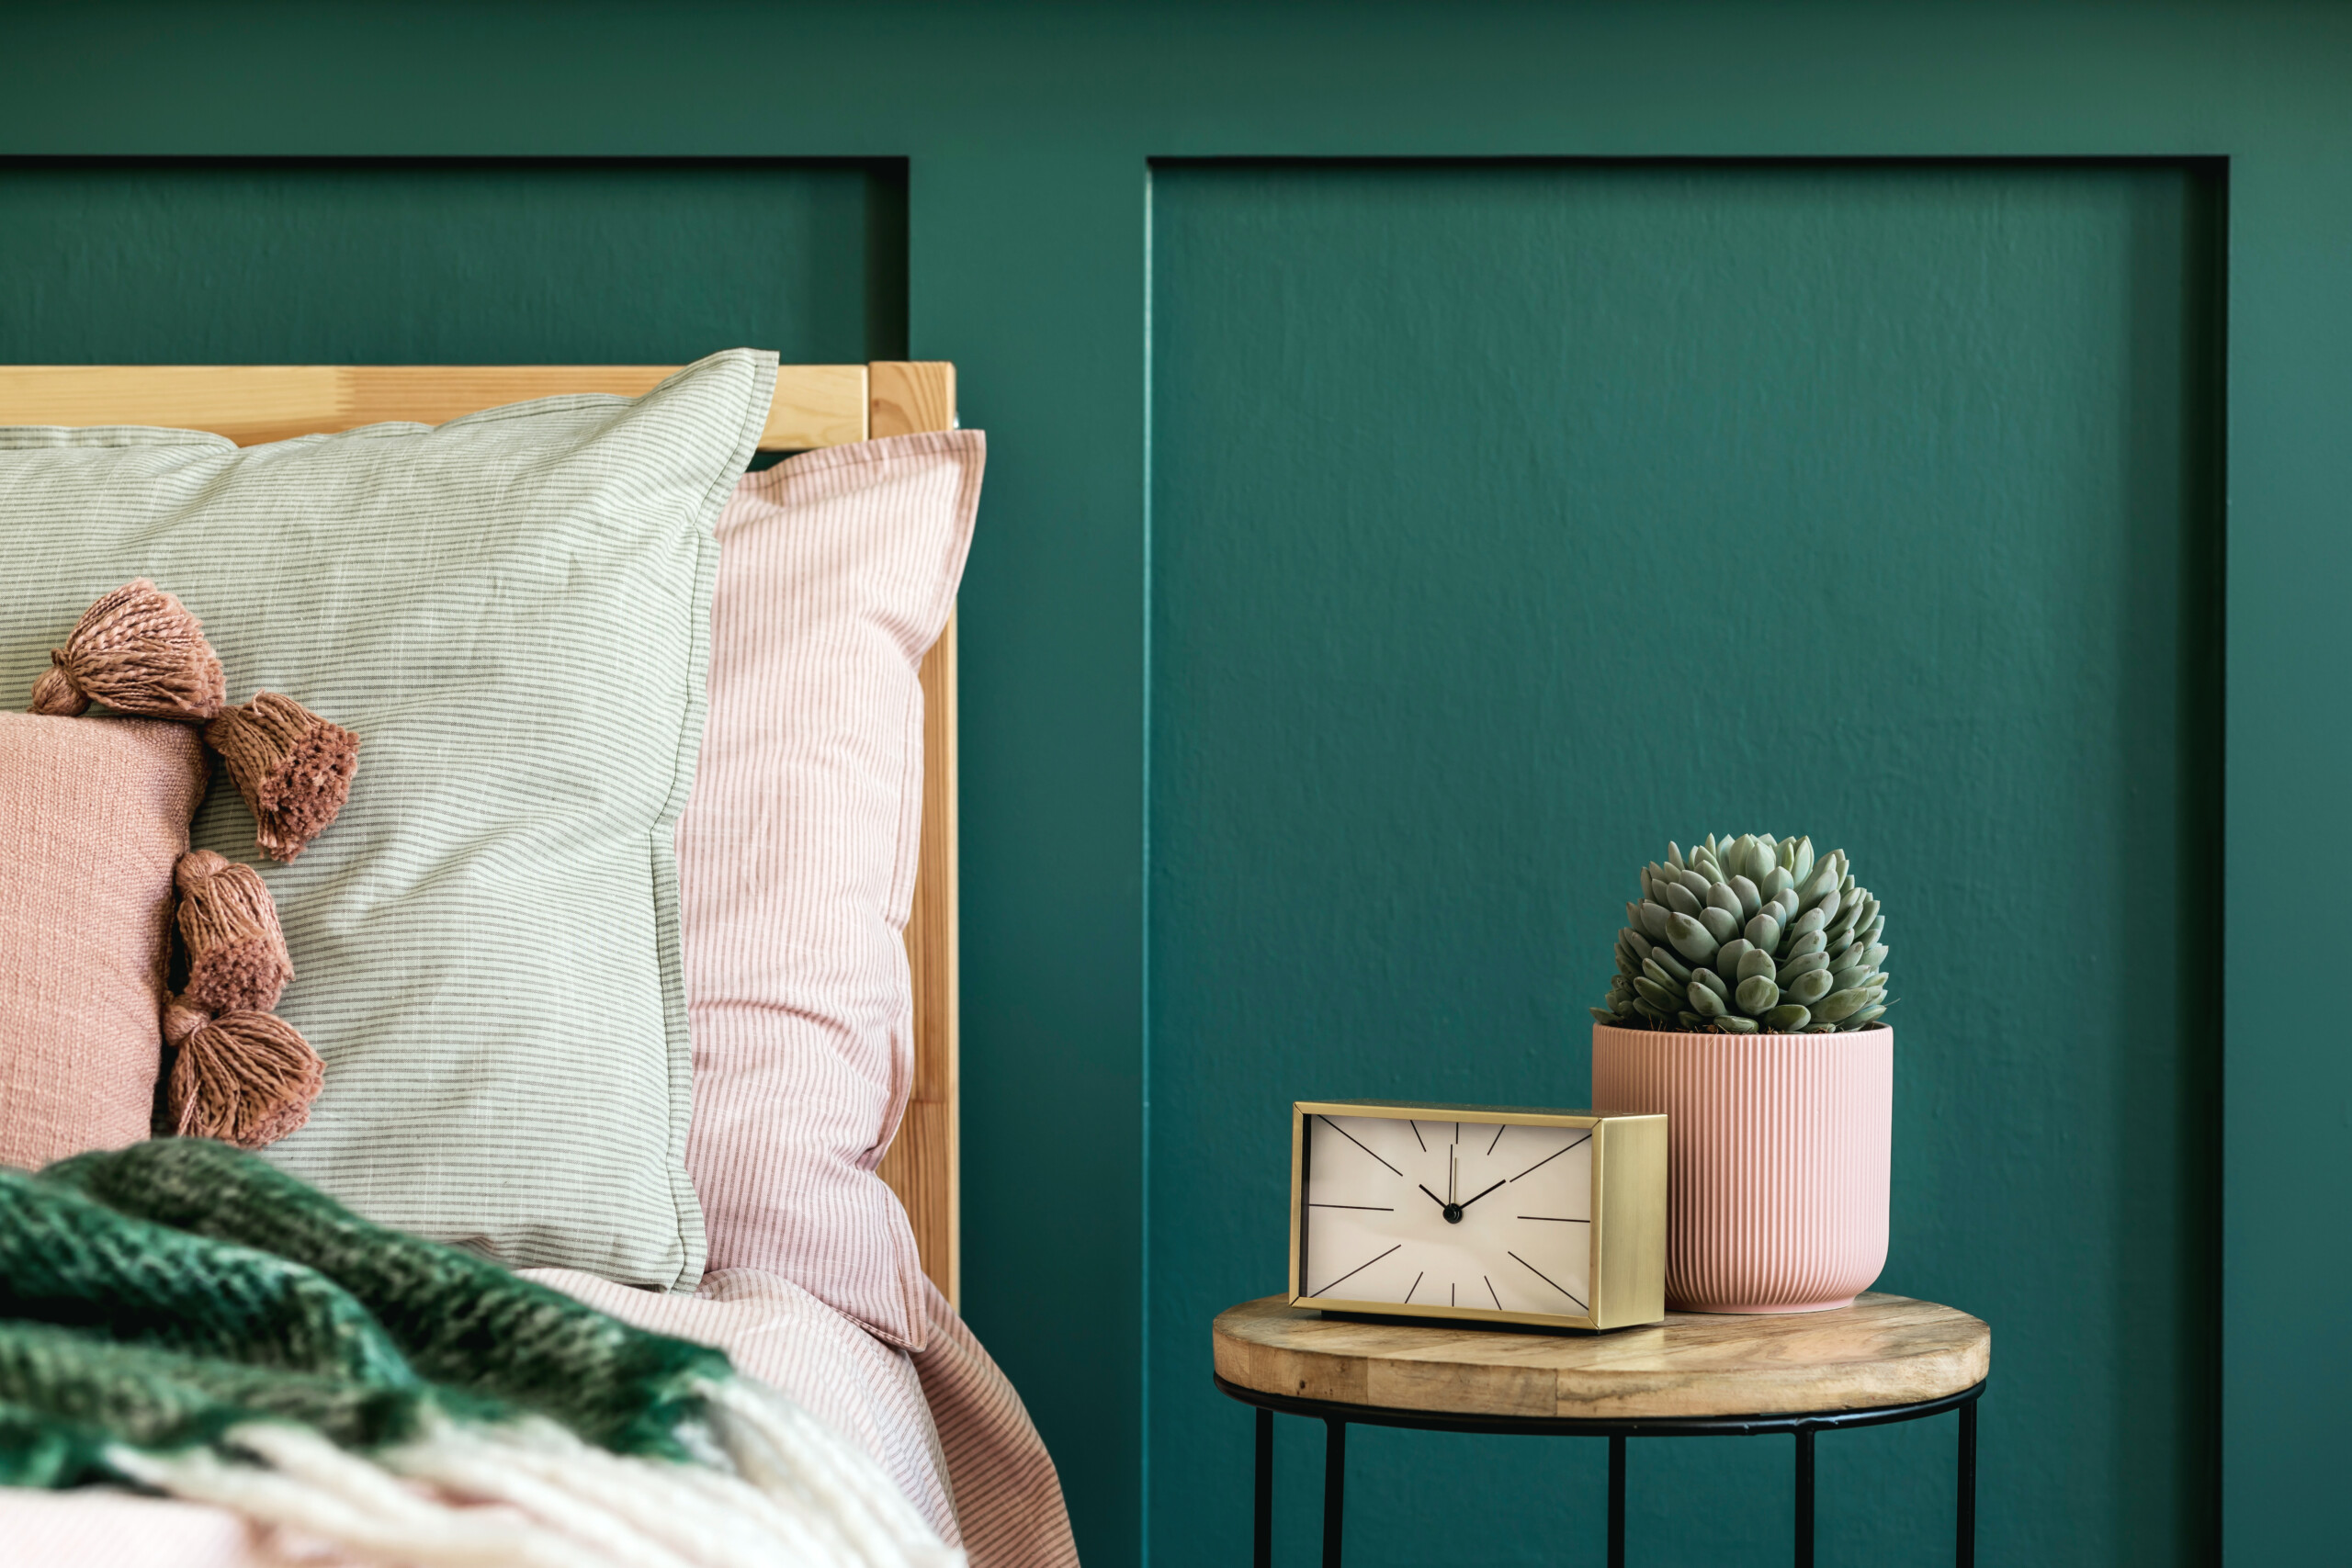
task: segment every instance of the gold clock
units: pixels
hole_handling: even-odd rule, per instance
[[[1668,1130],[1665,1115],[1600,1116],[1567,1111],[1358,1100],[1295,1102],[1289,1293],[1293,1306],[1385,1314],[1600,1330],[1662,1320]]]

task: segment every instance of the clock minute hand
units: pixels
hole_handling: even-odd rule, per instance
[[[1447,1206],[1445,1200],[1440,1198],[1424,1184],[1418,1189],[1422,1191],[1442,1209]]]
[[[1459,1207],[1465,1209],[1471,1204],[1507,1183],[1503,1180],[1499,1180],[1473,1197],[1460,1201]]]

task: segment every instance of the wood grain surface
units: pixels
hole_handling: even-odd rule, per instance
[[[1893,1295],[1867,1292],[1849,1307],[1817,1313],[1766,1315],[1670,1314],[1662,1325],[1596,1334],[1547,1334],[1465,1329],[1438,1324],[1327,1317],[1272,1296],[1229,1308],[1213,1325],[1216,1371],[1228,1382],[1260,1392],[1367,1406],[1503,1416],[1633,1419],[1863,1409],[1939,1398],[1979,1382],[1989,1371],[1990,1330],[1984,1323],[1957,1309]]]
[[[583,392],[639,396],[678,367],[668,366],[0,366],[0,424],[141,425],[209,430],[245,446],[392,421],[437,424],[475,411],[542,397]],[[771,450],[808,449],[864,440],[869,421],[868,367],[857,365],[781,366],[760,446]],[[916,379],[925,388],[936,385],[936,375]],[[892,381],[901,400],[906,378]]]
[[[897,1135],[878,1168],[908,1212],[924,1271],[953,1303],[960,1306],[959,990],[956,624],[952,611],[946,628],[920,668],[924,699],[924,776],[921,843],[911,912],[904,935],[913,987],[915,1068],[910,1101]],[[877,362],[869,367],[873,400],[867,425],[875,437],[956,427],[954,365],[944,362]]]

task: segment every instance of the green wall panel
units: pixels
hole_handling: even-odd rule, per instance
[[[0,164],[0,362],[95,363],[669,363],[745,343],[777,349],[788,362],[855,362],[905,353],[905,181],[901,167],[596,162],[87,162],[32,160]]]
[[[1636,865],[1706,831],[1803,831],[1846,849],[1889,911],[1899,1073],[1889,1290],[1963,1305],[1996,1324],[1996,1374],[1983,1416],[1985,1561],[2189,1562],[2211,1551],[2218,1155],[2213,874],[2218,838],[2218,211],[2211,178],[2174,168],[1162,166],[1153,205],[1152,1257],[1155,1561],[1210,1564],[1245,1552],[1249,1416],[1199,1376],[1201,1321],[1283,1282],[1290,1099],[1353,1097],[1584,1105],[1590,1024]],[[1350,1562],[1550,1562],[1597,1506],[1604,1448],[1385,1433],[1353,1451]],[[1778,1563],[1787,1551],[1787,1442],[1634,1444],[1632,1532],[1645,1561]],[[1823,1562],[1948,1562],[1951,1427],[1824,1438]],[[1320,1431],[1299,1422],[1284,1463],[1289,1551],[1312,1551]]]

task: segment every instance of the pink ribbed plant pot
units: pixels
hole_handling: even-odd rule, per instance
[[[1887,1252],[1893,1077],[1892,1031],[1883,1027],[1842,1033],[1728,1035],[1638,1031],[1595,1023],[1591,1098],[1596,1112],[1665,1113],[1668,1119],[1668,1208],[1665,1301],[1675,1310],[1733,1314],[1800,1313],[1846,1306],[1881,1273]]]

